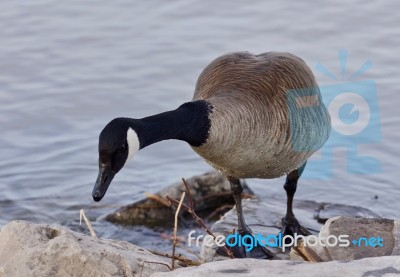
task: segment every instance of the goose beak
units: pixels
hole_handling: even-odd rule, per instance
[[[109,165],[101,165],[100,164],[98,177],[92,193],[93,200],[97,202],[101,200],[104,196],[111,182],[115,175],[115,173],[111,170],[111,166]]]

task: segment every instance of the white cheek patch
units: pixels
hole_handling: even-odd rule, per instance
[[[131,128],[129,128],[127,132],[128,151],[128,156],[126,161],[125,164],[130,160],[131,160],[136,153],[139,149],[140,146],[138,137],[136,132]]]

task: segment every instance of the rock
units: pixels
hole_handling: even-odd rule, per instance
[[[243,210],[245,217],[247,223],[253,231],[254,234],[260,234],[265,237],[271,234],[276,235],[280,232],[281,226],[281,220],[286,211],[286,199],[276,198],[270,198],[266,201],[262,201],[258,199],[243,199]],[[329,207],[329,213],[331,216],[344,214],[351,216],[357,217],[361,214],[366,217],[380,216],[367,209],[354,206],[324,203],[319,203],[314,201],[304,200],[298,200],[294,199],[294,212],[297,218],[302,225],[315,235],[318,234],[322,225],[320,214],[322,210],[326,215],[325,207]],[[237,228],[237,219],[236,210],[232,209],[213,225],[212,230],[216,235],[221,234],[226,236],[231,232],[233,228]],[[227,258],[215,254],[215,246],[202,245],[201,252],[201,256],[204,261],[222,260]],[[289,255],[289,251],[282,252],[280,248],[270,248],[276,255],[275,259],[290,259]]]
[[[105,239],[93,238],[64,228],[35,224],[23,221],[12,221],[2,228],[0,234],[0,277],[25,276],[36,276],[40,277],[53,276],[147,276],[157,271],[169,271],[168,267],[162,264],[170,265],[170,259],[159,257],[135,245],[125,242]],[[146,263],[146,261],[155,262],[163,264]]]
[[[310,249],[320,257],[322,261],[341,260],[347,261],[369,257],[387,256],[394,255],[400,255],[400,221],[378,218],[361,218],[335,217],[329,219],[321,229],[319,236],[321,241],[325,246],[323,246],[319,243],[315,245],[303,245],[305,251],[309,251]],[[346,239],[350,242],[348,246],[340,246],[340,243],[335,243],[336,238],[345,235],[349,235]],[[331,245],[327,245],[327,239],[331,237],[328,241]],[[293,258],[295,253],[291,253]]]
[[[203,218],[218,208],[227,205],[234,205],[229,182],[223,175],[215,171],[201,175],[192,177],[186,180],[189,186],[194,203],[196,213]],[[175,211],[166,205],[152,199],[148,198],[138,202],[125,206],[106,216],[105,219],[113,223],[128,225],[143,225],[148,227],[163,226],[170,224],[174,216]],[[168,195],[173,198],[179,200],[186,187],[181,182],[169,186],[156,193],[156,196],[164,197]],[[243,181],[244,189],[244,193],[250,195],[254,194]],[[184,211],[183,215],[191,219]],[[188,204],[189,199],[186,197],[186,204]]]
[[[296,277],[300,276],[315,277],[335,277],[339,276],[354,277],[387,277],[400,275],[400,257],[389,256],[383,257],[368,258],[347,262],[334,261],[321,263],[313,263],[273,260],[240,259],[228,260],[203,264],[197,267],[181,268],[169,273],[155,273],[151,277],[166,277],[170,276],[179,277],[187,277],[185,276],[198,277],[210,276],[217,277],[229,277],[238,275],[243,276],[261,277],[268,276],[277,276]]]

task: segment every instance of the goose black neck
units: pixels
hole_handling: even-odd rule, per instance
[[[200,99],[199,101],[187,102],[175,110],[165,112],[140,119],[134,119],[132,128],[137,132],[141,149],[154,143],[165,140],[174,139],[186,141],[192,146],[197,147],[202,145],[207,140],[210,127],[210,122],[209,115],[211,112],[211,107],[209,103]]]

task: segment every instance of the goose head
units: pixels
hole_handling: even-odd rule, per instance
[[[157,142],[165,140],[174,139],[185,141],[195,148],[205,143],[208,137],[210,126],[209,114],[211,113],[211,106],[203,100],[185,103],[175,110],[169,111],[140,119],[124,118],[117,118],[108,123],[100,133],[98,149],[99,153],[99,173],[92,194],[94,200],[99,201],[103,198],[111,182],[115,176],[139,150]]]
[[[116,118],[106,125],[100,134],[99,139],[99,173],[92,194],[92,196],[95,201],[100,201],[104,196],[110,184],[114,177],[135,154],[138,151],[140,146],[138,136],[135,130],[133,129],[131,120],[126,118]]]

